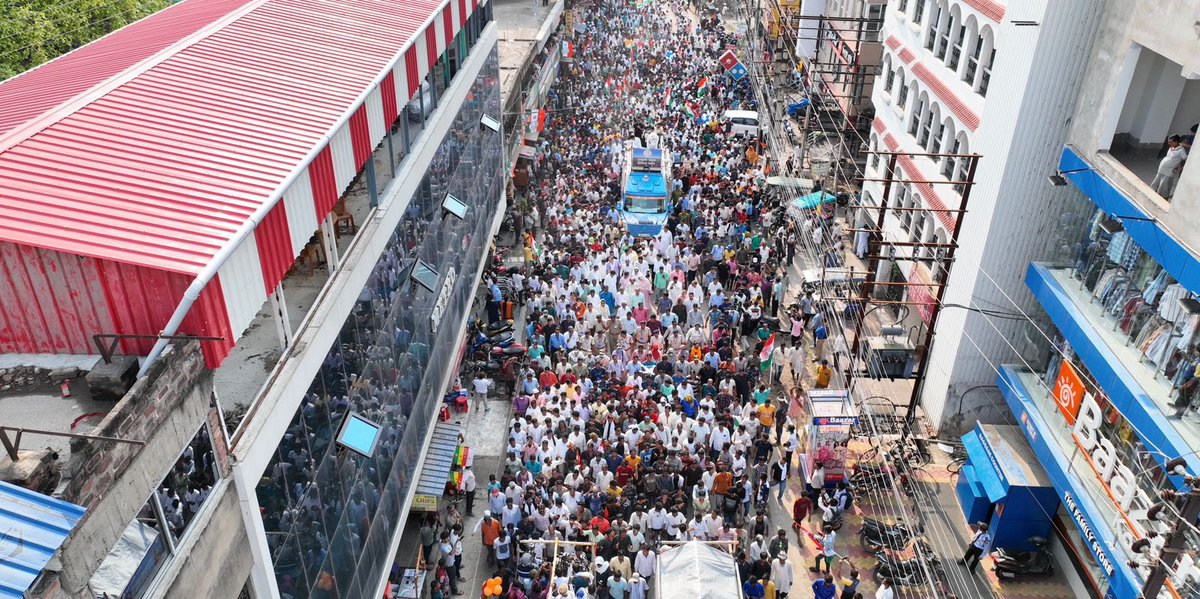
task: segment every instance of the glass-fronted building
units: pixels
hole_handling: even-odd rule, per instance
[[[1137,596],[1155,559],[1133,549],[1137,539],[1151,539],[1152,555],[1173,523],[1171,516],[1152,520],[1147,512],[1162,501],[1160,492],[1182,487],[1182,478],[1168,475],[1162,466],[1180,456],[1193,465],[1200,442],[1197,327],[1200,322],[1200,306],[1194,298],[1200,289],[1200,260],[1177,241],[1177,237],[1071,147],[1064,148],[1057,170],[1081,192],[1081,202],[1056,218],[1055,230],[1062,247],[1052,259],[1028,265],[1025,283],[1050,319],[1036,334],[1043,337],[1042,351],[1023,356],[1022,363],[1002,366],[996,383],[1059,494],[1063,520],[1075,524],[1065,530],[1097,594],[1116,597]],[[1168,583],[1181,590],[1200,581],[1194,560],[1185,556],[1176,565]],[[1200,548],[1200,537],[1189,531],[1186,544],[1194,551]]]
[[[487,10],[476,14],[431,72],[432,94],[423,94],[401,114],[391,137],[376,150],[396,157],[387,172],[400,172],[406,158],[418,150],[410,136],[415,124],[424,125],[422,144],[435,147],[429,166],[408,198],[392,191],[405,181],[395,177],[381,185],[379,211],[404,209],[397,225],[385,233],[388,238],[363,284],[351,292],[356,299],[324,356],[255,490],[279,594],[291,597],[370,597],[389,570],[426,443],[454,368],[457,351],[504,188],[500,133],[480,125],[483,114],[499,115],[500,103],[497,49],[479,45],[479,34],[488,22]],[[371,457],[343,450],[333,440],[343,420],[351,411],[382,426],[379,440]],[[428,289],[409,272],[418,261],[430,267],[438,280]],[[461,217],[445,213],[442,202],[450,194],[469,207]],[[476,53],[483,65],[471,74],[458,63]],[[456,106],[439,105],[455,90],[462,97]],[[449,124],[442,128],[422,115]]]

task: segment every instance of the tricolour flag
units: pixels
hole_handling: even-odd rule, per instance
[[[775,333],[772,333],[766,341],[761,349],[759,358],[760,362],[765,364],[771,359],[775,346]]]
[[[708,91],[708,77],[703,77],[697,82],[696,87],[696,93],[697,97],[703,97]]]
[[[698,118],[699,114],[698,107],[692,102],[683,102],[684,110],[693,120]]]

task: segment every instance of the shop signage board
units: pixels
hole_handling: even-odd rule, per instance
[[[1059,410],[1070,425],[1074,425],[1085,394],[1085,388],[1083,382],[1069,361],[1063,360],[1053,390],[1053,396]]]
[[[438,295],[435,301],[434,307],[430,314],[431,326],[432,331],[437,332],[444,314],[449,305],[456,281],[456,270],[451,266],[448,271]]]
[[[733,51],[734,50],[728,50],[718,59],[721,66],[727,70],[740,62]]]
[[[728,69],[727,74],[735,80],[741,81],[747,74],[747,68],[740,62]]]
[[[414,495],[411,507],[411,511],[428,512],[438,512],[438,498],[431,495],[418,494]]]

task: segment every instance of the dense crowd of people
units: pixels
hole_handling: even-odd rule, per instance
[[[487,509],[472,531],[463,531],[461,518],[445,524],[439,540],[434,520],[421,527],[421,542],[434,568],[433,599],[461,594],[461,539],[477,534],[508,599],[587,598],[644,599],[657,573],[657,549],[672,543],[700,539],[734,553],[746,598],[787,597],[801,568],[789,561],[788,547],[809,537],[822,548],[823,577],[811,585],[816,597],[859,597],[857,571],[835,580],[835,517],[850,504],[846,489],[825,491],[823,468],[803,473],[797,454],[800,438],[789,413],[800,405],[801,381],[829,385],[830,367],[822,363],[811,376],[804,335],[821,321],[812,298],[800,298],[786,329],[776,317],[787,308],[784,260],[791,260],[797,234],[784,210],[765,194],[768,165],[757,137],[732,135],[720,116],[727,110],[755,105],[748,83],[724,77],[717,59],[734,40],[714,15],[693,22],[684,3],[651,3],[642,7],[602,0],[577,8],[576,58],[558,83],[533,169],[530,195],[543,210],[529,220],[541,226],[525,233],[527,270],[492,275],[488,319],[499,318],[501,302],[512,302],[523,309],[528,353],[506,377],[515,409],[501,472],[480,483]],[[673,155],[673,211],[663,232],[655,238],[630,237],[616,209],[624,155],[632,147],[659,147]],[[808,491],[782,513],[817,520],[815,535],[798,530],[796,538],[769,522],[770,502],[783,506],[789,479],[804,475]],[[485,372],[465,374],[460,384],[484,400],[494,388]]]

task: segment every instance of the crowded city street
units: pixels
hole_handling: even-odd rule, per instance
[[[498,247],[453,396],[465,398],[467,444],[500,445],[494,472],[476,467],[446,523],[427,517],[420,539],[433,572],[432,598],[471,594],[515,599],[557,597],[641,599],[654,595],[660,550],[696,540],[732,555],[744,597],[855,597],[937,596],[986,596],[988,584],[961,565],[940,564],[927,544],[922,551],[892,540],[858,539],[865,515],[894,516],[892,479],[876,471],[850,486],[850,453],[878,447],[862,438],[802,448],[811,420],[804,393],[838,386],[822,305],[794,281],[799,237],[841,239],[837,221],[820,206],[796,217],[766,187],[773,168],[758,130],[738,130],[726,113],[757,106],[748,79],[726,76],[721,55],[737,47],[737,36],[720,15],[677,2],[595,2],[577,5],[573,58],[551,94],[526,193],[530,207],[513,247]],[[667,157],[665,227],[647,230],[627,195],[636,162],[648,149]],[[473,429],[496,425],[496,405],[512,411],[501,441]],[[464,565],[462,544],[481,544],[479,556]],[[986,532],[970,531],[972,542],[986,543]],[[866,520],[884,528],[902,519]]]

